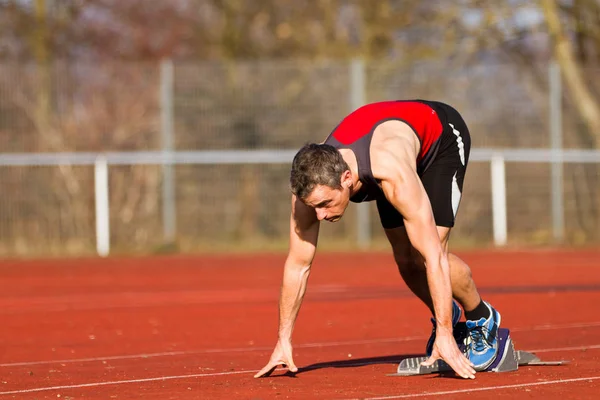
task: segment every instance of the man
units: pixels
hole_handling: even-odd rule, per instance
[[[484,370],[494,361],[498,350],[497,333],[501,318],[499,313],[481,298],[472,279],[469,267],[455,255],[448,253],[448,239],[458,210],[470,149],[470,135],[464,120],[454,108],[439,102],[415,100],[411,101],[387,101],[365,105],[345,117],[322,144],[306,144],[294,157],[291,172],[292,210],[290,222],[290,248],[285,264],[279,309],[280,317],[278,342],[268,363],[255,377],[268,375],[279,365],[287,366],[292,373],[297,371],[292,355],[291,335],[305,292],[309,273],[316,250],[320,220],[339,221],[350,202],[376,201],[382,225],[388,238],[401,275],[407,285],[432,311],[433,330],[426,347],[427,359],[423,365],[429,365],[442,358],[461,377],[474,379],[476,371]],[[453,336],[453,327],[460,320],[462,311],[457,302],[464,308],[469,337],[466,354],[461,353]]]

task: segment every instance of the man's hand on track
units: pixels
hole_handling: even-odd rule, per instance
[[[265,377],[269,376],[278,366],[287,366],[289,371],[293,373],[297,372],[298,370],[294,363],[292,356],[292,346],[290,340],[283,340],[279,339],[269,361],[265,367],[261,369],[258,373],[254,375],[254,378]]]

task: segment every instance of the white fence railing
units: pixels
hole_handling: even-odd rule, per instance
[[[158,151],[138,152],[86,153],[0,154],[0,166],[50,166],[67,165],[94,166],[96,243],[98,255],[105,256],[110,253],[109,194],[109,174],[111,165],[168,165],[191,164],[217,165],[230,164],[290,164],[296,150],[227,150],[223,151],[162,152]],[[600,150],[504,149],[472,149],[470,158],[471,162],[490,162],[493,235],[495,245],[502,246],[507,243],[507,213],[505,164],[510,162],[535,163],[543,162],[552,164],[551,195],[553,227],[553,236],[560,241],[564,233],[563,218],[563,198],[561,167],[564,163],[600,163]],[[358,245],[362,247],[368,244],[370,239],[368,215],[358,207],[360,218],[357,218]],[[163,221],[165,226],[174,227],[173,221]],[[175,215],[175,212],[164,212],[163,216]],[[175,207],[167,202],[162,207]],[[173,186],[173,182],[164,182],[165,185]]]

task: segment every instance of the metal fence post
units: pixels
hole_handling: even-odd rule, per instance
[[[553,60],[549,66],[549,120],[550,140],[551,148],[553,152],[551,167],[551,198],[552,220],[553,237],[555,241],[561,242],[564,238],[564,201],[563,178],[563,162],[561,152],[563,144],[562,135],[562,94],[560,70],[560,66]]]
[[[491,178],[492,200],[493,230],[494,242],[496,246],[504,246],[507,242],[507,216],[506,193],[505,161],[503,156],[499,154],[494,154],[491,159]]]
[[[110,249],[110,225],[109,202],[109,193],[108,164],[105,156],[98,156],[94,165],[95,189],[95,206],[96,228],[96,242],[97,252],[99,256],[104,257],[108,256]]]
[[[176,230],[176,217],[175,188],[173,167],[170,155],[173,151],[174,147],[173,129],[174,125],[173,106],[173,97],[174,75],[173,62],[169,59],[161,60],[160,69],[160,98],[161,120],[161,137],[162,150],[165,154],[165,159],[162,165],[162,171],[163,181],[162,192],[163,203],[162,207],[163,215],[163,236],[166,243],[174,242]]]
[[[349,102],[350,110],[353,111],[365,104],[366,98],[366,93],[365,64],[363,59],[353,59],[350,63],[350,95]],[[357,245],[361,248],[368,248],[371,242],[371,223],[369,202],[357,204],[356,211],[356,217]]]

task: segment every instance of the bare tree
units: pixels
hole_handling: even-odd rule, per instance
[[[600,106],[597,98],[594,97],[585,81],[579,64],[576,59],[573,48],[562,26],[558,8],[555,0],[542,0],[542,4],[546,19],[550,36],[552,40],[553,52],[560,66],[568,88],[578,111],[585,123],[588,131],[594,138],[596,147],[600,149]]]

